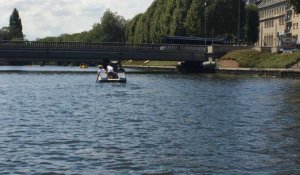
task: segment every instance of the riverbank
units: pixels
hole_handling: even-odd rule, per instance
[[[156,70],[160,71],[164,70],[171,71],[175,71],[176,69],[177,61],[138,61],[128,60],[130,61],[126,61],[122,62],[122,66],[126,68],[136,68],[150,70]]]
[[[216,72],[222,74],[247,75],[258,77],[270,77],[293,78],[300,78],[300,52],[297,52],[289,54],[262,53],[257,51],[251,50],[239,50],[233,51],[228,53],[221,58],[217,62],[217,67]]]
[[[268,69],[272,68],[285,69],[300,69],[300,51],[295,53],[287,54],[279,54],[259,52],[251,49],[247,49],[245,50],[237,50],[229,52],[217,60],[217,67],[226,68],[259,68]],[[135,61],[129,60],[131,61],[124,61],[122,64],[127,67],[151,68],[152,69],[154,68],[171,69],[175,68],[177,64],[177,61]]]
[[[293,53],[286,54],[280,53],[282,54],[276,53],[268,53],[260,52],[250,49],[246,49],[248,50],[237,50],[229,52],[219,59],[218,63],[218,67],[234,68],[238,67],[245,68],[276,68],[280,69],[287,68],[285,69],[292,68],[299,68],[299,66],[294,67],[300,62],[300,51]]]

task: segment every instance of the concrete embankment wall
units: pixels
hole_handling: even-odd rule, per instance
[[[142,69],[155,70],[167,70],[174,71],[176,70],[176,66],[144,66],[132,65],[134,66],[128,65],[123,65],[124,68],[138,68]]]
[[[222,74],[241,75],[247,75],[263,77],[272,77],[289,78],[300,78],[300,70],[298,69],[266,69],[248,68],[217,68],[216,71],[217,73]]]

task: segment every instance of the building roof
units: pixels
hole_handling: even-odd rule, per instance
[[[267,7],[273,5],[280,3],[284,3],[288,1],[286,0],[271,0],[273,1],[269,0],[260,0],[258,3],[258,7],[261,8]]]

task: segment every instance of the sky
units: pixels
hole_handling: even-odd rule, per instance
[[[90,30],[95,23],[99,23],[104,12],[108,9],[122,16],[126,19],[130,19],[140,13],[144,13],[154,0],[0,0],[0,28],[9,26],[9,18],[14,8],[17,8],[22,21],[23,28],[23,32],[28,40],[32,40],[49,36],[57,36],[66,33],[70,34]]]

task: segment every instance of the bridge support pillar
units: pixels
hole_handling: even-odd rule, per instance
[[[191,61],[185,61],[183,62],[179,62],[176,68],[177,70],[178,71],[182,73],[210,73],[215,71],[216,66],[214,62],[206,61],[208,62]]]

